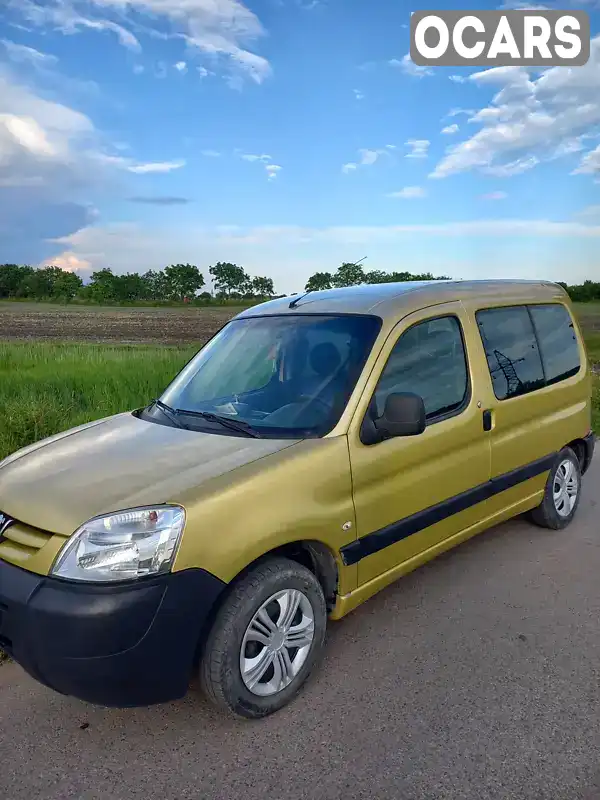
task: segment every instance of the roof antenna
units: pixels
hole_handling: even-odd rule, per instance
[[[288,308],[291,309],[295,308],[298,302],[305,297],[310,293],[316,290],[309,290],[301,295],[300,295],[290,302]],[[353,266],[357,266],[368,257],[366,256],[353,263]]]

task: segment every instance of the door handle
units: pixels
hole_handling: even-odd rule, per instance
[[[488,432],[492,430],[493,422],[493,417],[492,410],[484,410],[483,413],[483,427],[484,431]]]

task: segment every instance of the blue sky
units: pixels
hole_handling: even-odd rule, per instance
[[[271,275],[279,292],[300,291],[310,274],[367,256],[368,269],[429,271],[458,278],[535,277],[574,282],[600,276],[600,10],[588,1],[592,30],[592,55],[586,67],[540,70],[505,68],[487,70],[416,67],[407,56],[409,12],[431,7],[388,0],[82,0],[7,0],[0,30],[0,262],[55,263],[83,274],[109,265],[115,272],[142,271],[180,261],[196,263],[208,277],[208,266],[218,260],[236,261],[253,274]],[[462,3],[461,8],[496,8],[496,4]]]

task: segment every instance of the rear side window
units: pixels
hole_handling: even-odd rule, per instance
[[[573,321],[566,307],[559,304],[529,306],[538,340],[545,372],[546,384],[554,383],[575,375],[581,367],[578,343]]]
[[[476,317],[484,346],[496,397],[501,400],[527,393],[543,387],[545,383],[542,362],[532,321],[527,306],[509,307],[489,309],[477,312]]]

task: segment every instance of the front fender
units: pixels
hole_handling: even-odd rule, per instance
[[[336,560],[339,572],[339,592],[345,594],[356,588],[356,567],[343,566],[339,548],[355,539],[355,524],[348,445],[346,435],[329,438],[306,440],[226,474],[192,492],[174,499],[186,508],[187,524],[174,565],[174,572],[199,566],[228,584],[250,564],[274,549],[297,541],[318,541],[328,548]]]

